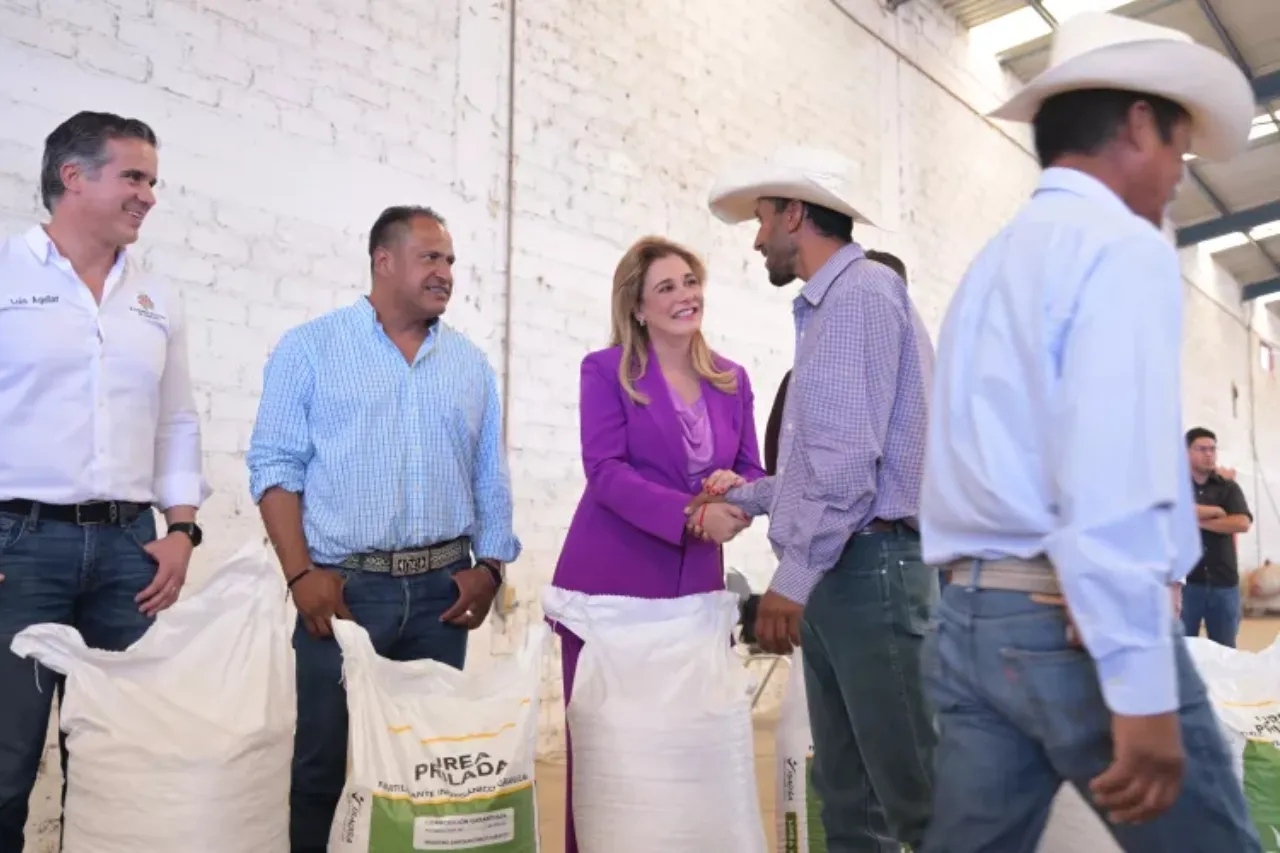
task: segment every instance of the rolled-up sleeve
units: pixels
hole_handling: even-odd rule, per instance
[[[179,506],[200,507],[211,494],[211,489],[204,476],[201,429],[190,376],[186,322],[182,310],[172,312],[165,364],[161,378],[154,464],[154,488],[159,508],[163,511]]]
[[[309,413],[315,385],[314,369],[303,340],[296,330],[285,335],[269,357],[264,369],[263,389],[246,459],[252,500],[257,503],[270,488],[277,487],[296,494],[303,493],[307,466],[314,452],[309,425]]]
[[[477,557],[493,559],[506,563],[515,562],[521,551],[521,545],[513,530],[513,501],[505,448],[503,443],[501,403],[495,373],[486,366],[487,381],[484,408],[473,475],[473,487],[476,518],[476,534],[473,546]]]
[[[1181,440],[1180,355],[1182,324],[1182,283],[1175,251],[1154,234],[1121,239],[1105,250],[1089,272],[1061,349],[1052,394],[1058,446],[1048,462],[1059,523],[1046,544],[1083,643],[1096,663],[1105,702],[1113,714],[1146,715],[1174,712],[1179,705],[1172,608],[1167,586],[1177,578],[1178,526],[1194,525],[1192,505],[1180,496],[1189,494],[1185,449]]]

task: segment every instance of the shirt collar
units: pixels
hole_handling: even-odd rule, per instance
[[[1050,167],[1044,170],[1032,196],[1038,196],[1043,193],[1066,192],[1101,204],[1131,217],[1138,217],[1115,192],[1098,179],[1079,170],[1062,167]]]
[[[379,320],[375,309],[367,295],[361,295],[353,306],[358,315],[363,317],[369,329],[385,337],[386,334]],[[424,341],[424,346],[433,341],[444,327],[440,317],[436,317],[428,326],[428,333]]]
[[[35,225],[25,233],[26,243],[40,263],[47,265],[56,261],[65,259],[44,227],[40,225]],[[118,273],[123,267],[126,261],[127,253],[126,248],[122,247],[117,250],[116,258],[112,268],[111,275]]]
[[[44,227],[40,225],[35,225],[25,233],[25,241],[35,257],[44,266],[55,265],[74,278],[79,279],[70,262],[61,253]],[[114,262],[105,279],[102,297],[103,305],[124,278],[129,260],[126,247],[119,247]]]
[[[809,280],[800,292],[800,296],[815,307],[819,305],[836,279],[852,263],[865,257],[865,252],[856,242],[852,242],[838,249]]]

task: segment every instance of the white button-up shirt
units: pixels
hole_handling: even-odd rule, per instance
[[[162,511],[178,505],[200,506],[211,492],[203,476],[200,428],[189,377],[186,339],[180,303],[165,285],[122,251],[106,282],[100,306],[40,226],[0,243],[0,500],[27,499],[54,504],[70,504],[93,500],[115,500],[156,503]]]

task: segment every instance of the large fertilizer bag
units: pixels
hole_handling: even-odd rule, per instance
[[[1188,637],[1186,641],[1188,650],[1208,688],[1212,705],[1221,723],[1234,763],[1237,776],[1242,782],[1251,817],[1257,829],[1264,853],[1280,853],[1280,637],[1267,648],[1257,653],[1226,647],[1201,637]]]
[[[544,624],[532,625],[518,654],[474,672],[461,671],[437,661],[394,661],[378,656],[366,630],[351,621],[334,620],[334,633],[343,653],[349,715],[349,754],[347,778],[330,833],[328,853],[413,853],[417,851],[448,851],[452,853],[538,853],[540,846],[535,785],[540,669],[550,632]]]
[[[806,696],[802,652],[797,648],[792,654],[788,680],[784,693],[775,737],[777,758],[776,779],[777,850],[781,853],[827,853],[827,844],[821,818],[821,802],[812,786],[812,772],[814,749]]]
[[[67,677],[60,719],[69,753],[62,849],[66,853],[289,853],[289,797],[296,711],[295,676],[292,647],[293,617],[280,572],[264,543],[252,542],[222,565],[201,589],[162,612],[144,636],[122,653],[90,649],[73,627],[57,624],[34,625],[16,635],[10,649]]]
[[[591,595],[550,587],[543,592],[544,612],[584,641],[566,714],[572,746],[573,771],[572,806],[580,853],[765,853],[767,848],[755,773],[751,700],[754,681],[729,643],[738,615],[738,596],[724,591],[657,600]]]

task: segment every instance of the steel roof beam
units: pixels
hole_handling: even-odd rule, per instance
[[[1261,105],[1274,100],[1280,100],[1280,68],[1262,76],[1254,78],[1252,82],[1256,101]]]
[[[1225,213],[1218,218],[1178,229],[1176,233],[1178,248],[1185,247],[1236,232],[1247,232],[1253,228],[1280,219],[1280,200],[1246,210]]]
[[[1242,301],[1248,301],[1278,293],[1280,293],[1280,276],[1272,279],[1248,285],[1242,288]]]

